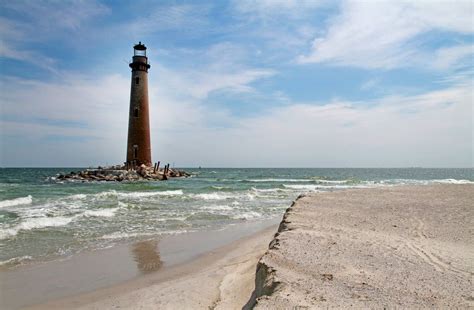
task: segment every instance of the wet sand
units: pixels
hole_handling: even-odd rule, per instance
[[[248,274],[252,283],[245,295],[245,299],[252,292],[256,262],[266,249],[280,219],[276,219],[252,223],[245,222],[217,231],[206,231],[166,236],[160,239],[154,239],[118,246],[108,249],[82,253],[63,260],[34,264],[0,271],[0,309],[17,309],[27,307],[38,309],[91,308],[97,303],[97,309],[113,308],[112,304],[128,304],[132,309],[139,301],[131,297],[123,297],[131,291],[140,296],[146,292],[155,296],[149,300],[137,297],[140,301],[148,304],[150,308],[154,308],[150,302],[161,296],[154,293],[154,285],[161,282],[159,292],[165,286],[164,282],[184,276],[188,277],[207,268],[219,258],[222,264],[229,264],[232,260],[247,259],[246,255],[255,255]],[[195,298],[189,298],[189,304],[204,296],[211,305],[220,291],[215,287],[225,275],[224,269],[219,266],[220,273],[215,269],[216,276],[212,278],[214,288],[209,287],[209,294],[203,295],[197,291]],[[184,300],[191,296],[180,294]],[[263,230],[267,232],[255,234]],[[108,298],[112,295],[117,298]]]
[[[436,185],[352,190],[330,193],[316,193],[300,199],[286,212],[278,234],[271,243],[269,250],[259,262],[257,277],[257,309],[285,309],[305,308],[317,309],[340,308],[379,309],[385,308],[418,309],[472,309],[474,305],[473,285],[474,265],[474,185]]]

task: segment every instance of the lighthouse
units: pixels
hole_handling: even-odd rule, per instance
[[[150,67],[146,53],[146,46],[140,42],[134,46],[134,53],[133,60],[129,65],[132,70],[131,77],[130,107],[129,112],[129,122],[127,148],[127,157],[126,161],[127,165],[138,166],[142,164],[148,166],[152,166],[151,153],[149,114],[148,85],[148,70]]]

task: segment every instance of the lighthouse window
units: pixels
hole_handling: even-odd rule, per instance
[[[138,155],[138,145],[134,145],[133,148],[133,155],[134,159],[137,159]]]
[[[138,117],[138,112],[139,112],[138,108],[135,108],[134,111],[134,117]]]
[[[136,77],[135,80],[136,85],[140,84],[139,83],[139,77]]]

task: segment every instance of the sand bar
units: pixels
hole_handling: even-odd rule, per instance
[[[259,262],[257,277],[257,309],[330,308],[379,308],[470,308],[474,306],[473,286],[474,262],[474,185],[439,185],[435,186],[398,187],[378,189],[362,189],[328,193],[317,193],[301,198],[286,212],[277,234],[263,258]]]

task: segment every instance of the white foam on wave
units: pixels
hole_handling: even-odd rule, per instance
[[[218,190],[231,189],[231,187],[223,186],[211,186],[211,188]]]
[[[24,230],[28,231],[29,230],[44,228],[49,227],[54,227],[65,226],[72,222],[75,217],[40,217],[36,218],[29,218],[14,227],[0,230],[0,240],[5,239],[9,237],[17,235],[20,231]]]
[[[234,209],[228,205],[207,205],[209,206],[204,206],[199,209],[201,209],[205,210],[220,211],[229,211]]]
[[[103,239],[124,239],[137,237],[142,236],[149,236],[156,235],[156,233],[135,233],[119,232],[115,232],[110,234],[104,235],[100,238]]]
[[[351,181],[352,180],[331,180],[317,179],[313,179],[313,181],[317,183],[330,184],[345,184]]]
[[[124,239],[134,238],[141,237],[149,237],[166,234],[179,234],[186,233],[191,231],[193,230],[188,230],[183,229],[179,230],[159,231],[153,233],[147,232],[116,232],[102,236],[101,239],[107,240]]]
[[[251,190],[258,193],[273,193],[284,192],[288,192],[291,190],[279,188],[261,189],[257,189],[259,188],[252,187]]]
[[[24,208],[16,210],[22,217],[27,218],[37,218],[49,216],[49,217],[54,216],[52,217],[66,216],[77,213],[82,213],[83,205],[82,203],[73,202],[69,201],[55,200],[39,205],[34,205],[28,208]]]
[[[417,179],[386,179],[388,180],[372,181],[363,181],[358,184],[331,184],[325,185],[321,184],[315,185],[288,184],[283,184],[283,187],[286,188],[296,190],[303,190],[314,191],[328,189],[340,189],[363,188],[386,187],[392,186],[407,185],[419,185],[442,184],[474,184],[474,181],[467,180],[449,179],[415,180]]]
[[[32,197],[33,196],[29,195],[25,197],[14,198],[16,199],[6,200],[0,201],[0,208],[9,207],[20,205],[24,205],[31,204],[32,202]]]
[[[287,188],[295,190],[300,190],[315,191],[327,189],[341,189],[360,188],[368,188],[373,187],[375,186],[363,185],[293,185],[283,184],[284,187]]]
[[[81,200],[87,198],[87,195],[85,194],[77,194],[73,195],[67,197],[70,199],[77,200]]]
[[[117,192],[117,196],[120,198],[143,198],[157,196],[179,196],[183,195],[183,191],[181,190],[169,190],[167,191],[144,192]]]
[[[434,183],[449,184],[474,184],[474,181],[467,180],[461,179],[460,180],[456,179],[440,179],[436,180],[433,180]]]
[[[372,184],[395,185],[420,185],[441,184],[474,184],[474,181],[467,180],[463,179],[430,179],[432,180],[427,179],[423,180],[411,179],[386,179],[388,180],[374,181],[365,181],[364,183],[368,184]]]
[[[32,256],[26,255],[25,256],[17,257],[12,258],[4,261],[0,261],[0,266],[9,265],[16,265],[21,263],[25,261],[28,261],[33,259]]]
[[[184,194],[182,190],[175,190],[159,191],[137,192],[118,192],[114,190],[109,190],[111,191],[102,192],[94,195],[96,198],[101,199],[113,197],[125,199],[136,199],[152,197],[157,196],[180,196]]]
[[[192,197],[205,200],[224,200],[230,198],[228,195],[221,194],[219,193],[205,193],[201,194],[196,194],[192,196]]]
[[[257,183],[262,182],[309,182],[313,180],[307,179],[291,179],[273,178],[266,178],[262,179],[250,179],[244,180],[248,182],[253,182]]]
[[[89,217],[111,217],[115,216],[116,213],[119,208],[107,208],[109,209],[93,210],[87,210],[84,212],[84,216]]]

